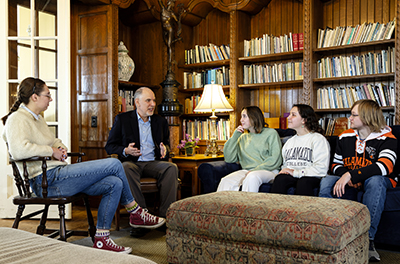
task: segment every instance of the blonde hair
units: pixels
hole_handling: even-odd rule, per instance
[[[368,99],[361,99],[363,100],[356,101],[353,105],[351,109],[352,110],[357,104],[358,106],[358,113],[360,118],[364,125],[368,126],[371,130],[371,132],[378,132],[386,126],[385,117],[384,119],[383,113],[379,105],[376,101]]]

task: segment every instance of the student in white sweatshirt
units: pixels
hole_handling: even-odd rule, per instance
[[[321,178],[327,175],[330,159],[330,146],[327,140],[322,134],[322,129],[319,124],[314,110],[310,106],[302,104],[297,104],[292,107],[288,120],[288,127],[296,130],[296,135],[289,139],[284,145],[282,149],[283,165],[281,170],[275,179],[271,188],[271,193],[277,193],[286,194],[288,189],[292,186],[296,188],[295,194],[302,195],[313,196],[315,188],[319,187]]]

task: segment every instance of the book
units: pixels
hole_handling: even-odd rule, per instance
[[[298,34],[299,44],[299,50],[303,50],[304,48],[304,33],[298,33],[299,35]]]
[[[265,122],[268,126],[270,128],[280,128],[280,118],[278,117],[268,117],[270,118],[265,118]]]
[[[332,134],[333,136],[337,136],[341,134],[343,132],[348,129],[348,118],[346,117],[338,117],[340,118],[336,118],[334,122],[333,132]]]
[[[293,51],[298,51],[299,49],[299,33],[294,33],[296,34],[292,34],[293,40]]]

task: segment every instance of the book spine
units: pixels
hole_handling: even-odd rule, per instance
[[[298,33],[299,35],[298,34],[299,44],[299,50],[303,50],[304,48],[304,33]]]

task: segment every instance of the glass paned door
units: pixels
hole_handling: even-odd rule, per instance
[[[0,61],[0,81],[4,89],[0,89],[0,117],[6,114],[17,99],[17,91],[19,83],[27,77],[39,78],[45,81],[50,90],[53,100],[43,115],[52,132],[68,147],[70,147],[71,135],[71,100],[70,85],[71,81],[70,70],[70,9],[71,1],[43,0],[6,0],[0,2],[0,47],[1,53],[6,55]],[[4,142],[0,146],[0,168],[7,177],[0,177],[0,218],[15,218],[16,208],[11,199],[18,194],[14,182],[11,167],[8,163],[8,152]],[[49,217],[58,219],[58,211],[56,207],[50,209]],[[66,210],[66,217],[71,218],[71,209],[69,206]],[[27,206],[25,213],[30,210]]]
[[[57,125],[58,119],[57,115],[58,103],[57,97],[58,84],[57,37],[57,0],[38,0],[32,1],[20,0],[9,1],[8,11],[9,13],[9,26],[8,30],[9,48],[9,81],[9,105],[12,106],[16,99],[17,89],[17,84],[27,77],[33,77],[42,79],[49,87],[53,96],[53,100],[48,110],[42,113],[45,119],[57,134]]]

